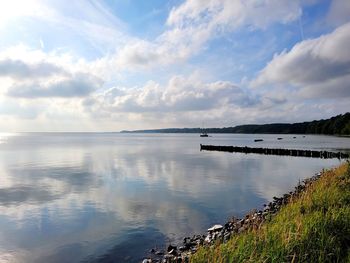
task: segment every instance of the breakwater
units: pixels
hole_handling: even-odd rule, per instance
[[[327,159],[332,158],[345,159],[349,158],[349,154],[341,152],[320,151],[310,150],[287,149],[275,148],[258,148],[243,146],[245,147],[235,146],[224,146],[208,145],[204,145],[200,144],[200,150],[215,151],[236,152],[249,154],[248,153],[262,154],[269,155],[294,156],[302,157],[319,158]]]

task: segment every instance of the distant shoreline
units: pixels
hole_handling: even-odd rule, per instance
[[[350,135],[350,112],[342,115],[338,115],[329,119],[321,120],[315,120],[310,122],[292,123],[282,123],[260,124],[250,124],[231,127],[215,128],[174,128],[139,130],[124,130],[120,133],[201,133],[203,132],[215,134],[307,134],[312,134],[333,135],[349,137]]]

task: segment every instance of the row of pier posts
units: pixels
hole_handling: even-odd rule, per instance
[[[270,155],[296,156],[304,157],[319,158],[327,159],[332,158],[344,159],[349,158],[349,154],[341,152],[318,151],[310,150],[285,149],[267,148],[256,148],[244,146],[245,147],[233,146],[226,146],[204,145],[200,144],[200,150],[217,151],[233,152],[248,153],[252,153]]]

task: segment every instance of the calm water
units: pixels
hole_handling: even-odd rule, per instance
[[[300,179],[311,176],[319,170],[339,164],[337,159],[330,160],[233,153],[199,151],[199,143],[230,145],[339,150],[348,151],[350,147],[350,138],[341,138],[326,136],[298,136],[294,140],[291,135],[218,135],[202,139],[196,134],[61,134],[0,134],[0,262],[25,262],[137,262],[154,246],[177,241],[188,234],[203,233],[214,223],[223,223],[232,215],[241,216],[253,208],[259,208],[275,195],[280,195],[292,189]],[[253,138],[263,138],[264,142],[254,143]],[[276,137],[284,137],[280,142]]]

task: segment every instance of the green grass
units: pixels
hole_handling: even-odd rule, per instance
[[[225,244],[218,244],[211,247],[202,247],[191,258],[191,263],[202,262],[314,262],[350,262],[350,168],[349,163],[345,163],[337,168],[323,172],[320,179],[307,188],[307,190],[284,207],[269,221],[264,223],[258,230],[252,230],[235,236]]]

